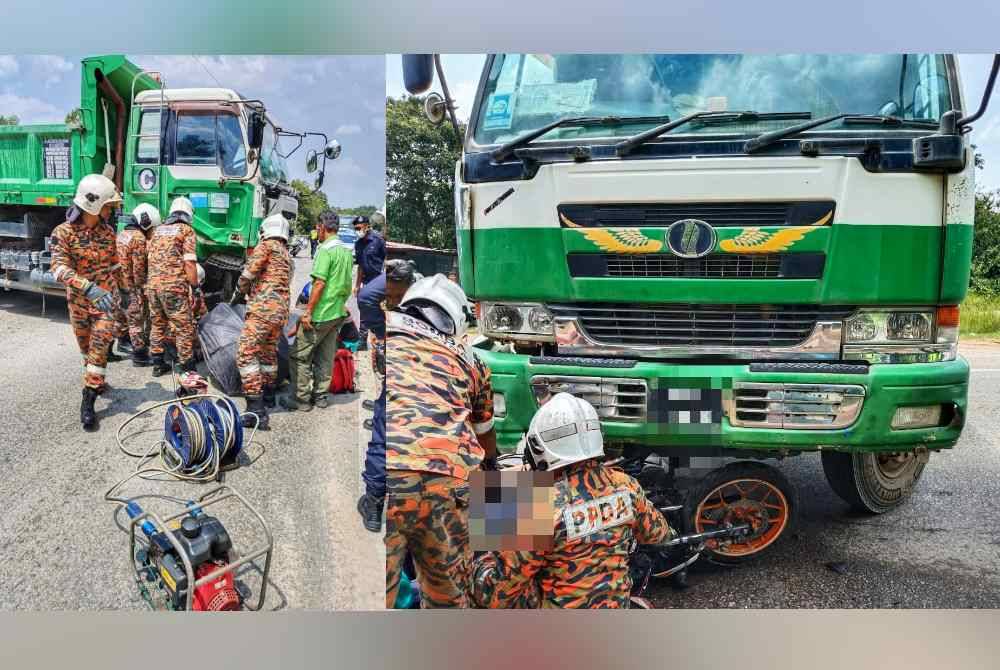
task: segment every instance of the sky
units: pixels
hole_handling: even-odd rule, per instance
[[[973,125],[972,140],[985,160],[985,168],[977,173],[977,188],[982,191],[994,191],[1000,189],[1000,91],[996,91],[986,114]],[[449,88],[457,103],[457,115],[463,120],[467,120],[485,60],[483,55],[460,55],[452,54],[442,56],[442,64]],[[959,54],[959,63],[966,108],[972,110],[978,108],[991,66],[993,54]],[[386,70],[386,95],[399,98],[406,93],[402,81],[400,55],[388,55]],[[434,90],[440,91],[440,85],[435,81]],[[1000,90],[1000,81],[996,86]]]
[[[248,56],[128,56],[144,69],[161,71],[168,87],[222,87],[235,89],[248,98],[263,99],[269,114],[283,127],[297,131],[320,131],[339,141],[343,148],[340,158],[328,163],[323,189],[332,205],[350,207],[367,204],[381,206],[384,202],[385,58],[380,56],[278,57]],[[17,115],[23,124],[63,122],[66,113],[80,104],[80,56],[0,56],[0,115]],[[312,184],[315,177],[304,172],[305,154],[309,146],[303,146],[287,160],[292,176]]]

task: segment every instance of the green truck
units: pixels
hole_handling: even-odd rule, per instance
[[[144,201],[155,205],[165,215],[173,198],[186,195],[194,204],[199,259],[206,270],[206,293],[210,298],[229,297],[248,252],[257,242],[257,231],[262,218],[277,211],[292,219],[298,214],[297,192],[291,187],[285,159],[306,142],[323,138],[322,155],[311,149],[306,160],[308,172],[318,172],[315,188],[321,187],[326,160],[339,156],[340,144],[321,133],[288,131],[275,124],[263,101],[247,99],[229,88],[167,88],[161,73],[147,72],[121,55],[88,57],[82,61],[80,108],[74,124],[0,126],[0,287],[58,294],[64,291],[50,273],[49,234],[62,221],[82,176],[102,172],[114,179],[124,198],[124,215]],[[297,143],[289,149],[282,147],[282,139]]]
[[[753,519],[753,537],[715,552],[737,560],[758,554],[786,530],[795,507],[785,479],[760,460],[820,452],[827,479],[837,494],[859,509],[881,514],[905,501],[932,453],[955,446],[964,427],[970,366],[957,352],[959,309],[969,282],[974,210],[974,161],[967,130],[986,108],[997,66],[976,114],[965,112],[956,57],[936,54],[859,55],[495,54],[487,56],[454,177],[460,283],[479,307],[480,355],[491,368],[499,443],[514,450],[539,405],[561,390],[586,398],[597,408],[608,448],[694,480],[685,490],[687,522],[697,532]],[[413,55],[403,59],[404,81],[410,94],[424,93],[442,70],[437,56]],[[444,94],[425,98],[427,116],[438,123],[455,109],[443,79]]]

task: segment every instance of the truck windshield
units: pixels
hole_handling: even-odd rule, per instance
[[[268,182],[288,182],[288,169],[284,156],[284,151],[281,145],[280,138],[275,134],[273,124],[267,123],[265,127],[261,151],[260,167],[262,179]]]
[[[243,177],[246,173],[246,156],[242,130],[237,116],[231,113],[201,112],[181,112],[177,117],[176,150],[176,164],[181,165],[218,165],[225,177]]]
[[[880,55],[822,54],[789,55],[583,54],[498,54],[492,61],[474,118],[474,141],[481,145],[500,144],[562,118],[583,116],[664,117],[676,118],[699,111],[803,112],[815,118],[839,113],[884,115],[937,121],[942,113],[956,106],[951,94],[952,74],[943,56],[931,54]],[[635,123],[576,125],[555,129],[539,140],[627,136],[658,123],[654,119],[639,120]],[[755,122],[693,123],[674,134],[756,134],[802,121],[761,119]]]

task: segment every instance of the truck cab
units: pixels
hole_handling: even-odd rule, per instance
[[[455,175],[456,231],[461,286],[480,305],[478,353],[492,371],[498,439],[503,449],[513,449],[540,405],[562,390],[585,398],[598,409],[606,442],[622,454],[651,453],[681,465],[720,459],[766,459],[820,452],[829,483],[849,503],[868,512],[884,512],[905,501],[933,452],[956,446],[964,424],[969,366],[957,352],[958,312],[969,282],[974,209],[974,168],[956,59],[949,55],[492,54],[486,59]],[[434,77],[429,55],[404,58],[404,78],[411,93],[425,91]],[[433,93],[424,108],[440,122],[449,103]]]

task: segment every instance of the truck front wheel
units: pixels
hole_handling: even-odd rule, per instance
[[[886,453],[845,453],[824,451],[821,456],[824,473],[834,492],[855,510],[873,514],[882,514],[898,507],[907,500],[923,472],[927,460],[912,452]]]

